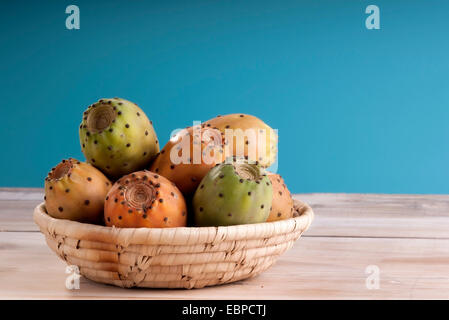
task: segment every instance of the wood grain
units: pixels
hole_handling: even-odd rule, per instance
[[[413,238],[444,238],[449,239],[449,195],[397,195],[375,194],[302,194],[293,196],[307,203],[312,207],[315,213],[315,220],[305,236],[332,236],[355,237],[390,237]]]

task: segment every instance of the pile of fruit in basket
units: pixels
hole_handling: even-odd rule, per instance
[[[152,122],[136,104],[119,98],[100,100],[87,108],[79,128],[80,145],[87,162],[82,162],[72,158],[63,160],[51,170],[45,180],[45,206],[48,214],[54,218],[65,219],[88,223],[127,228],[149,227],[220,226],[267,222],[291,218],[293,214],[293,200],[281,176],[265,170],[276,160],[277,146],[277,136],[273,129],[255,116],[240,114],[220,116],[202,123],[178,131],[161,150]]]

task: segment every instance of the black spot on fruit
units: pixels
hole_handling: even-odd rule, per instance
[[[89,205],[90,203],[90,201],[89,200],[85,200],[84,203],[85,205]]]
[[[61,212],[64,210],[62,209],[64,208],[60,207],[57,209]]]

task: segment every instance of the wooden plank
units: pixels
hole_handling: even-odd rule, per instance
[[[43,201],[44,194],[44,190],[41,188],[0,188],[0,200],[12,200],[25,201],[23,200]]]
[[[419,238],[449,238],[449,195],[402,195],[368,194],[298,194],[293,197],[306,202],[314,209],[315,219],[305,236],[333,236],[356,237],[396,237]]]
[[[449,195],[393,195],[371,194],[299,194],[294,196],[310,204],[315,211],[315,219],[305,236],[381,237],[439,238],[449,238]],[[2,188],[0,194],[0,231],[38,231],[37,227],[32,220],[32,213],[35,206],[43,200],[43,189],[8,189]]]
[[[5,231],[38,231],[39,229],[34,222],[32,217],[34,209],[43,200],[25,201],[2,200],[0,203],[0,232]]]
[[[72,298],[119,299],[238,299],[291,299],[449,299],[449,280],[447,266],[449,262],[449,239],[407,239],[311,237],[299,239],[291,250],[281,256],[277,264],[258,277],[228,285],[192,290],[171,290],[125,289],[95,283],[83,278],[79,290],[66,290],[65,285],[65,264],[46,246],[43,235],[39,233],[21,232],[1,232],[0,240],[0,299],[26,298],[35,299],[68,299]],[[365,269],[369,265],[377,265],[380,270],[380,289],[367,290]]]

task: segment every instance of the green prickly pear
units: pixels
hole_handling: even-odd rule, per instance
[[[159,151],[159,144],[152,123],[141,109],[135,104],[129,101],[118,98],[111,99],[101,99],[87,108],[83,115],[83,120],[79,128],[80,142],[83,152],[88,162],[103,171],[106,175],[112,179],[116,179],[126,174],[145,168]]]
[[[242,163],[233,162],[235,163],[223,163],[218,165],[211,169],[207,175],[203,178],[193,197],[193,206],[195,218],[195,224],[199,226],[221,226],[258,223],[265,222],[269,215],[272,202],[272,185],[264,170],[259,166],[254,164]]]

